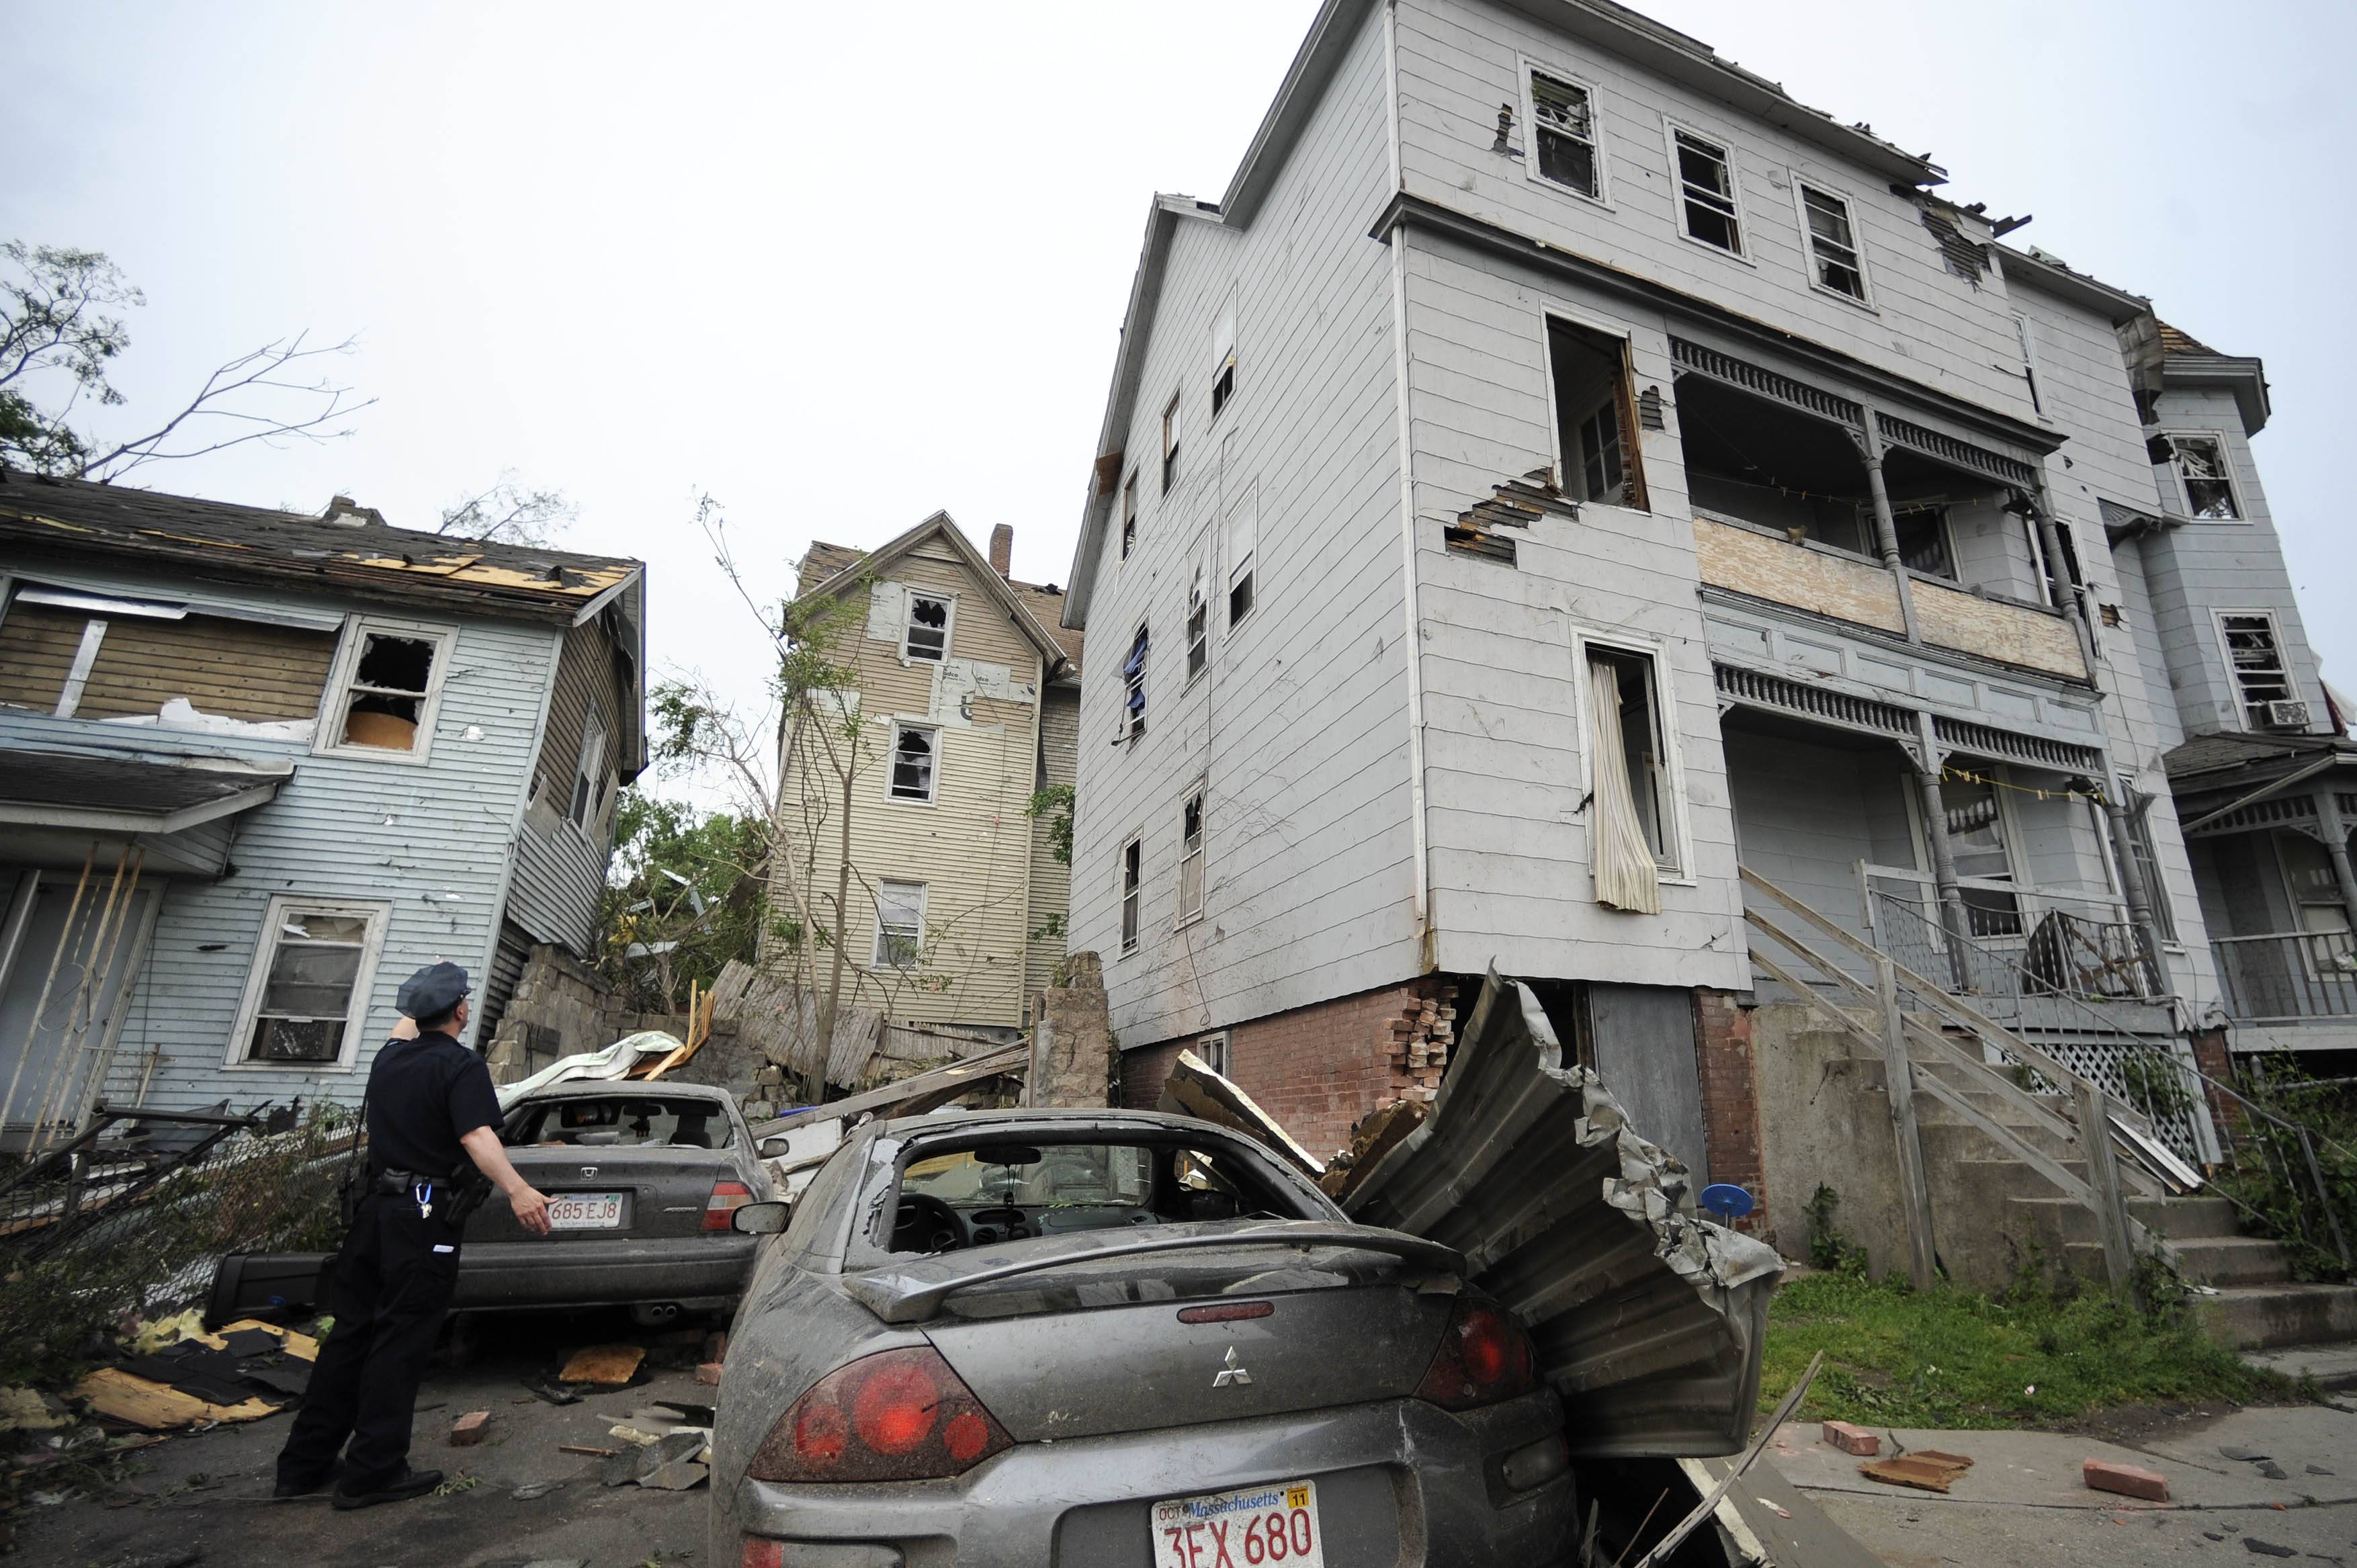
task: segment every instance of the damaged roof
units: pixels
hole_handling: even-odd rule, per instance
[[[2268,765],[2294,761],[2320,761],[2329,754],[2339,753],[2345,761],[2357,762],[2357,743],[2337,736],[2307,734],[2273,736],[2244,733],[2217,733],[2191,737],[2163,755],[2162,763],[2172,786],[2201,788],[2209,783],[2204,776],[2246,770],[2255,775],[2268,771]]]
[[[824,542],[813,542],[798,564],[799,597],[823,591],[838,592],[851,584],[854,569],[863,565],[880,573],[935,532],[952,539],[975,573],[1005,589],[1003,602],[1018,627],[1038,643],[1050,668],[1049,679],[1079,679],[1084,639],[1083,632],[1060,624],[1064,593],[1054,585],[1035,585],[1000,576],[981,556],[949,514],[942,510],[873,552]]]
[[[284,781],[283,776],[213,769],[113,757],[30,750],[0,750],[0,822],[120,829],[132,832],[169,832],[269,801]]]
[[[84,480],[48,478],[0,467],[0,542],[13,549],[135,557],[216,581],[276,581],[383,599],[469,603],[488,614],[571,623],[642,575],[642,563],[521,544],[468,540],[389,526],[362,508],[345,512],[337,520]]]

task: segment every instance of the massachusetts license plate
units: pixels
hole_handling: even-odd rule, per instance
[[[1156,1568],[1264,1568],[1266,1564],[1286,1563],[1290,1568],[1324,1568],[1323,1534],[1317,1509],[1315,1483],[1305,1478],[1214,1494],[1163,1500],[1153,1504],[1151,1519]]]
[[[548,1212],[552,1230],[618,1229],[621,1223],[623,1195],[619,1193],[565,1194],[551,1197]]]

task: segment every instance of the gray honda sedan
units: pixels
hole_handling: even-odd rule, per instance
[[[1561,1409],[1518,1322],[1469,1287],[1457,1252],[1417,1237],[1352,1223],[1316,1188],[1252,1140],[1190,1118],[1142,1112],[1017,1111],[938,1115],[873,1123],[854,1133],[794,1204],[748,1204],[735,1222],[764,1241],[727,1355],[714,1431],[711,1563],[745,1568],[1083,1564],[1141,1568],[1356,1568],[1362,1564],[1540,1564],[1561,1556],[1575,1509]]]

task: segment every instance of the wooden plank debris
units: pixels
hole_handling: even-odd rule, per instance
[[[644,1347],[623,1344],[610,1344],[585,1348],[574,1352],[559,1374],[560,1382],[583,1382],[611,1386],[626,1385],[636,1373],[646,1354]]]
[[[1164,1112],[1189,1115],[1242,1133],[1261,1142],[1315,1181],[1323,1176],[1326,1166],[1297,1142],[1239,1087],[1188,1050],[1182,1049],[1163,1088],[1158,1109]]]
[[[1966,1456],[1926,1449],[1891,1458],[1861,1464],[1859,1470],[1867,1477],[1887,1484],[1947,1494],[1953,1483],[1972,1467],[1974,1461]]]

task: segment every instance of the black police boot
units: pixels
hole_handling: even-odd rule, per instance
[[[341,1477],[343,1466],[338,1460],[326,1473],[312,1480],[301,1481],[281,1475],[274,1483],[272,1498],[278,1500],[290,1499],[316,1494]]]
[[[339,1488],[332,1496],[332,1505],[338,1510],[350,1510],[383,1503],[407,1500],[431,1492],[442,1483],[444,1476],[442,1471],[409,1469],[400,1477],[366,1491],[355,1492]]]

